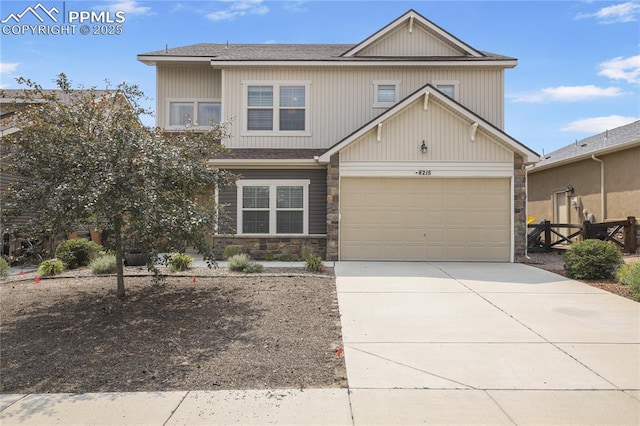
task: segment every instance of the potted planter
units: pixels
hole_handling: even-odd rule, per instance
[[[141,248],[132,247],[126,252],[125,257],[125,266],[147,266],[149,259],[149,253],[144,252]]]

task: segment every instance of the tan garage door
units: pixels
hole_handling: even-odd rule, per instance
[[[414,261],[433,260],[472,261],[510,261],[510,181],[504,178],[473,179],[469,178],[342,178],[340,192],[341,221],[340,226],[340,254],[342,260],[410,260]]]

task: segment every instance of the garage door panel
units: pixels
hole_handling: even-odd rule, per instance
[[[485,260],[508,261],[510,253],[510,184],[507,178],[471,179],[343,178],[341,182],[341,202],[340,246],[341,260]]]

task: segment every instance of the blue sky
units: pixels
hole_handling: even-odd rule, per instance
[[[106,80],[136,84],[152,99],[155,95],[155,69],[138,62],[135,55],[166,48],[205,42],[222,43],[358,43],[411,8],[475,48],[518,58],[518,66],[505,73],[505,131],[539,153],[547,153],[585,137],[640,119],[640,3],[636,1],[349,1],[276,1],[252,0],[200,1],[40,1],[45,10],[58,9],[58,17],[70,12],[94,12],[93,23],[88,22],[92,31],[98,17],[106,21],[122,20],[119,35],[80,34],[80,22],[74,34],[44,35],[16,28],[16,20],[9,18],[37,5],[38,1],[1,1],[0,20],[5,20],[0,37],[0,88],[18,88],[14,77],[23,76],[36,81],[46,88],[53,87],[54,76],[63,71],[76,85],[104,87]],[[18,24],[40,24],[32,14],[24,14]],[[41,13],[45,25],[54,23]],[[154,100],[147,104],[153,109]]]

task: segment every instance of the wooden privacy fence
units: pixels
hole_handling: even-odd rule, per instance
[[[628,217],[626,220],[597,223],[585,222],[581,225],[573,224],[555,224],[545,220],[537,224],[529,224],[528,241],[528,250],[531,252],[547,252],[557,246],[564,246],[572,244],[580,239],[598,239],[606,241],[610,241],[617,245],[622,251],[632,254],[637,252],[638,229],[635,217]],[[561,229],[576,230],[568,235],[565,235],[560,232]]]

